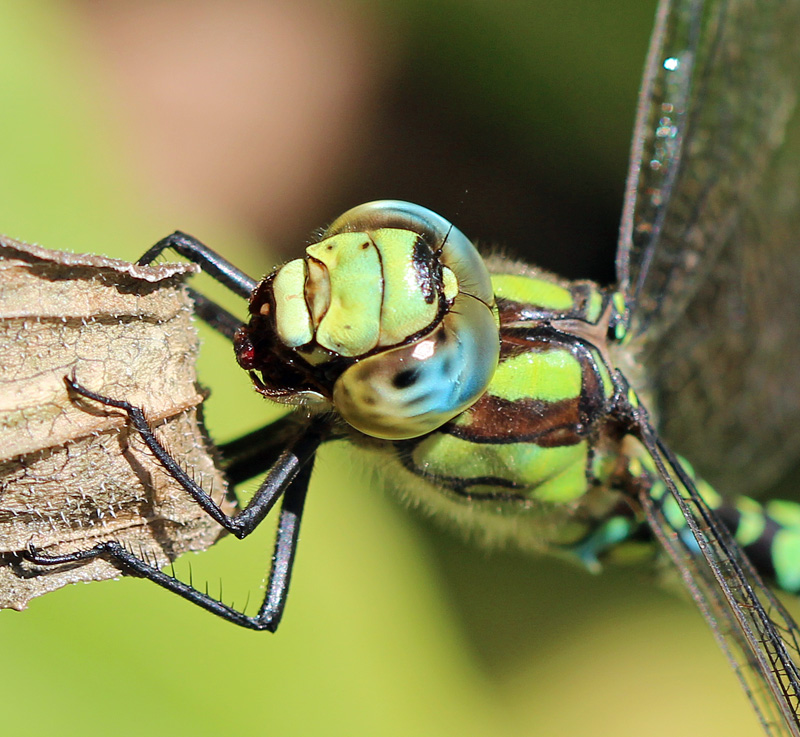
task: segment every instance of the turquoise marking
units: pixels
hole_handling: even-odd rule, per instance
[[[625,321],[626,309],[625,300],[623,294],[620,292],[614,292],[612,296],[612,304],[616,312],[617,316],[614,328],[615,338],[619,341],[623,341],[627,334],[627,329]]]
[[[687,550],[693,555],[701,555],[700,545],[688,526],[686,526],[679,531],[679,536]]]
[[[742,515],[736,531],[735,538],[738,544],[744,547],[748,546],[757,540],[764,532],[766,525],[766,517],[764,508],[757,502],[747,497],[743,497],[737,500],[736,506]]]
[[[800,532],[793,529],[785,529],[777,532],[774,537],[771,548],[771,555],[777,584],[785,591],[796,593],[800,590]]]
[[[431,491],[439,487],[453,491],[477,501],[484,495],[491,506],[481,508],[481,514],[493,514],[500,518],[514,518],[528,501],[543,505],[526,511],[542,515],[541,543],[597,572],[603,563],[625,564],[639,562],[656,552],[653,541],[632,538],[644,522],[635,515],[635,504],[630,515],[620,514],[615,500],[631,492],[624,487],[618,490],[613,484],[627,476],[647,486],[651,497],[659,503],[666,524],[678,535],[689,553],[699,555],[699,547],[677,502],[659,476],[654,462],[642,446],[630,457],[621,459],[614,445],[597,444],[592,436],[573,443],[544,448],[533,442],[507,442],[502,428],[484,427],[476,424],[498,421],[471,407],[452,420],[467,436],[435,431],[416,442],[407,469],[429,483]],[[486,394],[520,404],[531,398],[554,404],[578,397],[583,388],[582,364],[568,349],[551,345],[546,348],[527,351],[508,357],[498,367]],[[771,543],[770,553],[778,585],[789,591],[800,591],[800,505],[772,500],[766,509],[751,499],[743,498],[734,502],[740,518],[734,536],[741,547]],[[574,295],[561,285],[533,277],[501,274],[491,276],[496,295],[531,307],[531,311],[551,309],[555,318],[570,310],[577,312]],[[691,464],[679,457],[680,462],[709,508],[718,509],[725,502],[707,482],[696,477]],[[599,320],[607,303],[605,293],[596,289],[584,294],[582,310],[588,322]],[[614,377],[597,350],[592,351],[605,399],[612,398],[615,391]],[[625,336],[623,295],[616,293],[610,296],[613,310],[612,321],[617,338]],[[431,365],[421,386],[450,385]],[[781,527],[771,540],[764,537],[769,517]],[[633,408],[640,406],[635,390],[628,388],[627,399]],[[353,370],[367,370],[370,358],[357,363]],[[536,415],[521,420],[536,428]],[[463,501],[450,508],[443,501],[441,509],[463,508]],[[479,340],[471,345],[472,352],[487,341]],[[465,438],[486,436],[485,443]],[[571,510],[584,510],[585,498],[589,512],[576,513]],[[401,412],[391,421],[399,425]],[[495,432],[502,442],[491,440]],[[678,484],[682,496],[688,493]]]
[[[766,511],[769,517],[783,527],[794,528],[800,528],[800,506],[796,503],[783,500],[770,500],[766,505]]]
[[[592,286],[590,295],[587,301],[586,308],[586,320],[591,323],[596,324],[601,317],[604,305],[604,296],[602,291]]]
[[[738,545],[745,547],[755,544],[769,544],[769,553],[775,575],[775,583],[782,589],[791,593],[800,592],[800,504],[783,500],[771,500],[764,506],[749,497],[740,497],[733,502],[740,515],[734,537]],[[634,476],[634,470],[643,467],[652,480],[651,498],[661,501],[664,516],[671,528],[675,530],[688,550],[694,554],[700,554],[699,546],[684,517],[676,500],[668,493],[666,485],[655,475],[655,467],[648,454],[639,459],[634,458],[629,461],[629,468]],[[719,493],[703,480],[695,477],[691,465],[681,457],[680,462],[693,479],[698,493],[712,509],[719,509],[725,502]],[[770,540],[760,541],[767,528],[768,519],[781,527]]]
[[[572,549],[568,549],[568,553],[575,556],[588,570],[594,573],[599,573],[602,568],[600,558],[615,547],[628,539],[635,527],[631,519],[622,517],[611,517],[597,528],[588,536]]]

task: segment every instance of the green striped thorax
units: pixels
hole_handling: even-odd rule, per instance
[[[457,417],[424,436],[393,446],[395,468],[388,472],[398,487],[431,511],[494,543],[511,539],[523,547],[562,553],[573,550],[624,509],[621,525],[629,533],[635,524],[623,490],[615,484],[623,464],[621,442],[627,430],[615,413],[621,391],[609,367],[615,367],[611,351],[622,332],[616,328],[623,317],[614,293],[587,281],[568,282],[531,267],[499,257],[487,259],[500,319],[500,361],[484,395]],[[591,545],[591,555],[620,536],[619,529],[607,526],[599,543]],[[384,471],[388,461],[381,455]]]
[[[291,261],[264,278],[251,297],[249,323],[238,331],[234,345],[240,366],[250,371],[259,392],[276,401],[333,407],[349,425],[372,437],[391,439],[418,437],[444,424],[473,404],[484,393],[497,367],[499,352],[498,319],[489,273],[473,244],[445,219],[424,208],[400,201],[379,201],[356,207],[338,218],[307,251],[307,257]]]

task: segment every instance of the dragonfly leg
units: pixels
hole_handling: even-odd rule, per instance
[[[172,249],[190,261],[197,264],[201,269],[240,297],[248,299],[257,285],[257,282],[197,239],[180,231],[176,231],[158,242],[147,251],[137,262],[140,266],[149,264],[159,256],[165,249]]]
[[[62,555],[46,555],[32,547],[20,554],[23,558],[37,565],[56,565],[84,562],[96,558],[103,558],[117,565],[127,573],[145,578],[228,621],[250,629],[275,631],[279,622],[285,605],[298,540],[300,523],[316,451],[327,435],[327,422],[313,422],[303,427],[285,420],[277,421],[278,431],[267,444],[267,427],[229,445],[235,452],[229,466],[239,481],[248,478],[264,468],[264,458],[271,462],[265,478],[245,508],[233,516],[226,515],[219,506],[178,464],[160,443],[147,423],[143,410],[126,401],[113,399],[88,390],[70,376],[65,381],[71,390],[83,397],[126,412],[131,423],[164,468],[215,521],[238,538],[246,537],[263,521],[280,497],[284,497],[279,518],[266,593],[258,614],[250,616],[167,574],[128,550],[117,541],[106,541],[91,548]],[[245,453],[242,446],[248,439],[259,440],[255,444],[263,451],[261,468],[257,468],[252,453]]]
[[[297,417],[296,413],[290,413],[236,439],[216,446],[222,460],[221,466],[230,485],[234,487],[243,482],[265,473],[269,470],[286,447],[291,444],[305,425]]]
[[[159,442],[149,425],[142,409],[124,400],[117,400],[93,392],[79,384],[74,377],[66,377],[65,381],[70,389],[81,396],[126,412],[131,423],[151,451],[164,468],[194,499],[203,510],[227,531],[241,539],[250,534],[267,515],[283,492],[292,482],[302,467],[312,460],[319,446],[325,438],[327,423],[313,422],[288,443],[270,468],[265,479],[245,508],[233,516],[228,516],[219,506],[181,467]]]
[[[31,546],[20,554],[23,558],[37,565],[54,565],[86,561],[96,558],[103,558],[119,566],[124,572],[145,578],[174,593],[194,604],[230,622],[249,629],[275,631],[279,623],[285,606],[293,564],[296,552],[302,513],[313,465],[310,461],[301,468],[285,490],[275,541],[269,576],[264,599],[256,615],[250,616],[239,610],[215,599],[208,594],[165,573],[123,547],[119,542],[111,541],[101,543],[90,549],[63,555],[52,556],[41,553]]]
[[[248,299],[258,283],[197,239],[180,231],[176,231],[155,244],[136,262],[141,265],[151,264],[164,250],[171,249],[197,265],[205,272],[240,297]],[[240,319],[200,293],[190,288],[189,293],[194,302],[197,316],[232,341],[236,330],[243,324]]]
[[[194,304],[195,314],[207,324],[233,342],[235,333],[242,325],[242,320],[202,294],[191,288],[186,288]]]

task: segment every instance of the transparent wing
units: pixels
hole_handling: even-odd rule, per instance
[[[679,507],[693,538],[689,540],[673,528],[664,512],[664,499],[656,500],[645,491],[640,494],[640,501],[652,529],[677,567],[685,584],[701,610],[734,668],[768,735],[800,735],[800,672],[797,664],[800,660],[800,631],[790,615],[765,586],[744,554],[699,494],[692,480],[672,453],[657,437],[649,424],[643,422],[642,441],[651,455],[671,495]]]
[[[662,0],[640,97],[617,259],[618,277],[629,304],[632,345],[653,388],[649,403],[659,417],[659,431],[679,452],[685,453],[708,479],[727,492],[752,491],[775,481],[800,454],[800,197],[800,118],[796,111],[800,74],[800,0]]]

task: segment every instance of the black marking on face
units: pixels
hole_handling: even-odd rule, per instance
[[[418,235],[413,249],[412,262],[418,278],[420,289],[426,302],[431,305],[438,297],[436,286],[441,280],[441,266],[431,248],[422,237]]]

